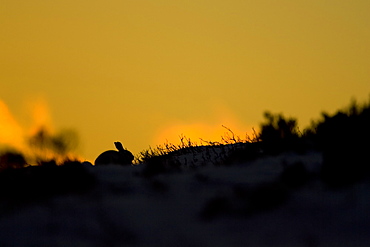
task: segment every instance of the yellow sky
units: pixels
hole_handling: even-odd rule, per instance
[[[221,124],[228,125],[241,135],[261,122],[263,111],[283,112],[287,115],[296,117],[303,126],[307,125],[311,118],[318,118],[321,111],[333,111],[347,104],[353,96],[361,101],[368,98],[370,91],[370,1],[366,0],[312,0],[308,1],[286,0],[273,1],[209,0],[186,1],[180,0],[103,0],[35,0],[31,1],[1,0],[0,8],[0,99],[9,109],[19,125],[25,128],[32,125],[27,108],[28,102],[41,98],[46,102],[55,128],[73,128],[80,134],[82,154],[91,161],[102,151],[113,148],[113,141],[121,140],[126,147],[136,153],[152,145],[161,144],[162,136],[198,133],[200,129],[209,130],[204,139],[224,132]]]

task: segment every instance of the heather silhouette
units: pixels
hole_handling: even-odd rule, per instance
[[[46,128],[42,127],[41,126],[35,134],[28,138],[28,143],[34,157],[36,163],[40,164],[53,160],[60,164],[67,160],[75,158],[74,152],[78,146],[78,136],[76,132],[72,130],[63,130],[55,134],[50,133]]]
[[[353,105],[332,115],[323,114],[322,118],[300,133],[296,120],[279,114],[265,113],[260,132],[254,132],[253,137],[240,138],[230,131],[218,141],[202,141],[200,145],[181,135],[179,146],[169,143],[141,152],[135,161],[137,167],[106,166],[109,164],[130,165],[135,157],[119,142],[115,142],[116,150],[108,150],[99,155],[95,162],[98,167],[94,167],[88,162],[71,161],[65,158],[59,163],[52,155],[50,159],[43,158],[32,164],[19,151],[3,152],[0,156],[1,171],[0,176],[0,226],[4,229],[2,239],[6,237],[9,226],[14,220],[13,229],[19,229],[19,219],[27,219],[26,226],[43,237],[45,233],[36,229],[52,229],[46,235],[52,238],[56,236],[75,236],[76,241],[83,239],[106,246],[116,245],[120,246],[129,243],[145,246],[157,239],[175,236],[168,245],[178,244],[178,235],[190,240],[185,245],[196,243],[200,236],[211,242],[216,236],[203,235],[202,231],[213,233],[216,225],[221,242],[228,238],[243,243],[250,240],[250,236],[258,235],[261,239],[250,246],[261,244],[274,228],[276,242],[294,246],[331,245],[334,239],[340,242],[347,237],[345,233],[349,232],[348,243],[352,243],[354,236],[359,236],[358,229],[362,229],[364,242],[368,240],[369,219],[364,212],[370,208],[367,202],[370,173],[369,143],[370,105]],[[64,142],[55,140],[48,132],[40,131],[32,138],[34,150],[63,154],[67,153]],[[246,237],[245,228],[252,233]],[[304,222],[302,229],[297,222]],[[291,237],[296,239],[290,244]]]
[[[265,112],[264,115],[266,121],[261,124],[261,130],[259,138],[263,144],[264,151],[271,154],[276,154],[296,148],[298,143],[299,137],[299,131],[298,127],[297,120],[293,118],[287,118],[280,114],[273,114],[269,112]]]
[[[81,162],[77,161],[66,161],[61,165],[54,165],[51,161],[48,165],[38,166],[30,166],[19,169],[6,169],[0,172],[0,208],[6,209],[10,209],[14,206],[22,206],[20,205],[36,201],[44,200],[56,195],[83,193],[89,191],[95,184],[95,179]]]
[[[0,155],[0,170],[9,169],[15,169],[25,167],[27,164],[25,157],[20,152],[14,151],[6,151]]]
[[[323,180],[328,184],[332,186],[340,186],[356,182],[370,175],[370,157],[369,153],[370,147],[370,102],[359,106],[355,101],[346,109],[340,110],[336,113],[330,116],[329,114],[323,113],[323,119],[314,125],[311,131],[311,137],[315,142],[319,150],[322,150],[324,160],[322,174]]]

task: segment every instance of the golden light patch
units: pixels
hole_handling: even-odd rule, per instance
[[[32,116],[32,125],[30,130],[30,134],[33,135],[41,128],[43,128],[47,130],[48,131],[52,132],[53,130],[52,118],[50,112],[47,102],[43,99],[42,98],[38,98],[38,99],[27,102],[27,106]]]
[[[12,115],[7,106],[4,102],[0,100],[0,144],[12,147],[19,149],[23,149],[24,147],[24,132],[22,128]]]
[[[1,152],[9,148],[14,149],[26,156],[28,160],[31,164],[35,164],[40,160],[54,160],[58,163],[61,163],[67,159],[72,159],[83,160],[80,156],[76,155],[74,151],[73,140],[77,145],[77,137],[73,131],[60,131],[56,133],[53,129],[51,115],[46,101],[42,99],[35,100],[26,102],[27,110],[32,115],[31,128],[27,128],[23,126],[16,120],[6,104],[0,100],[0,152]]]
[[[223,106],[218,106],[214,111],[213,121],[195,120],[193,122],[183,123],[178,121],[170,124],[166,127],[160,130],[154,139],[155,145],[160,145],[164,143],[180,144],[182,137],[186,137],[186,139],[198,145],[205,145],[209,142],[222,142],[222,138],[228,138],[234,136],[235,138],[239,138],[243,140],[247,140],[247,134],[250,135],[253,127],[249,126],[241,127],[243,126],[230,110]]]

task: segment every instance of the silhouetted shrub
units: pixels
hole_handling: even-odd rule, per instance
[[[316,144],[323,153],[322,179],[330,186],[340,186],[352,183],[362,179],[370,174],[370,157],[369,153],[370,149],[370,103],[360,106],[353,102],[346,110],[342,110],[331,116],[327,114],[323,114],[323,120],[315,124],[314,128],[316,136],[315,139]]]
[[[154,156],[146,160],[144,164],[143,175],[149,177],[168,172],[179,171],[181,165],[176,159],[172,159],[171,155],[166,155],[158,156]]]
[[[64,160],[69,158],[73,155],[73,151],[77,148],[78,144],[78,136],[76,132],[72,130],[64,130],[58,133],[54,134],[50,133],[45,127],[41,127],[36,133],[28,138],[28,143],[36,162],[40,163],[46,160],[55,160],[59,164],[63,163]]]
[[[231,129],[223,125],[221,126],[227,130],[219,141],[209,141],[199,138],[201,142],[200,145],[183,135],[179,135],[180,143],[176,145],[168,142],[162,145],[158,145],[154,148],[149,147],[149,148],[139,153],[138,157],[136,159],[136,163],[143,163],[147,164],[149,160],[152,163],[158,163],[159,159],[167,165],[171,164],[178,168],[180,162],[177,158],[184,155],[188,156],[183,161],[183,167],[196,167],[200,165],[212,164],[215,165],[227,165],[233,161],[233,157],[228,158],[233,151],[244,149],[238,147],[253,143],[258,142],[258,135],[253,128],[253,133],[252,137],[247,134],[244,139],[234,133]],[[198,154],[203,154],[202,157],[196,157]],[[239,156],[236,152],[234,156]],[[151,161],[154,158],[155,162]],[[157,157],[163,157],[161,158],[155,158]]]
[[[254,160],[262,156],[263,154],[263,150],[262,143],[260,142],[256,142],[254,143],[243,143],[243,146],[240,147],[234,150],[232,150],[224,162],[225,163],[240,163]]]
[[[21,168],[26,166],[27,164],[27,163],[23,155],[23,154],[20,153],[15,151],[6,151],[6,152],[0,155],[0,170],[9,169]]]
[[[19,169],[8,169],[0,172],[0,203],[4,201],[19,202],[28,202],[47,198],[54,195],[72,193],[79,193],[84,192],[91,188],[95,183],[95,179],[79,161],[69,161],[60,166],[31,166]]]
[[[58,166],[56,160],[52,159],[48,160],[43,160],[39,159],[38,161],[37,159],[37,165],[45,167],[54,167]]]
[[[261,124],[261,132],[259,138],[263,142],[264,151],[270,154],[277,154],[284,151],[292,150],[297,149],[299,142],[299,132],[297,124],[297,120],[293,118],[285,118],[282,114],[278,114],[274,115],[269,112],[265,112],[264,116],[267,122]]]

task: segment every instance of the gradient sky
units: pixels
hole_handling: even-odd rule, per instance
[[[312,118],[317,119],[322,111],[332,112],[348,104],[353,97],[362,102],[370,97],[370,0],[281,0],[277,1],[269,0],[252,1],[244,0],[175,0],[47,0],[0,0],[0,110],[10,116],[0,118],[4,126],[13,126],[12,133],[25,133],[36,124],[45,124],[56,130],[64,128],[73,128],[79,133],[81,154],[91,161],[104,150],[114,148],[113,141],[119,140],[132,152],[137,153],[151,145],[161,144],[167,139],[176,141],[178,135],[183,134],[192,138],[218,139],[225,129],[220,125],[224,124],[242,136],[263,121],[263,112],[267,110],[297,117],[301,126],[307,126]]]

